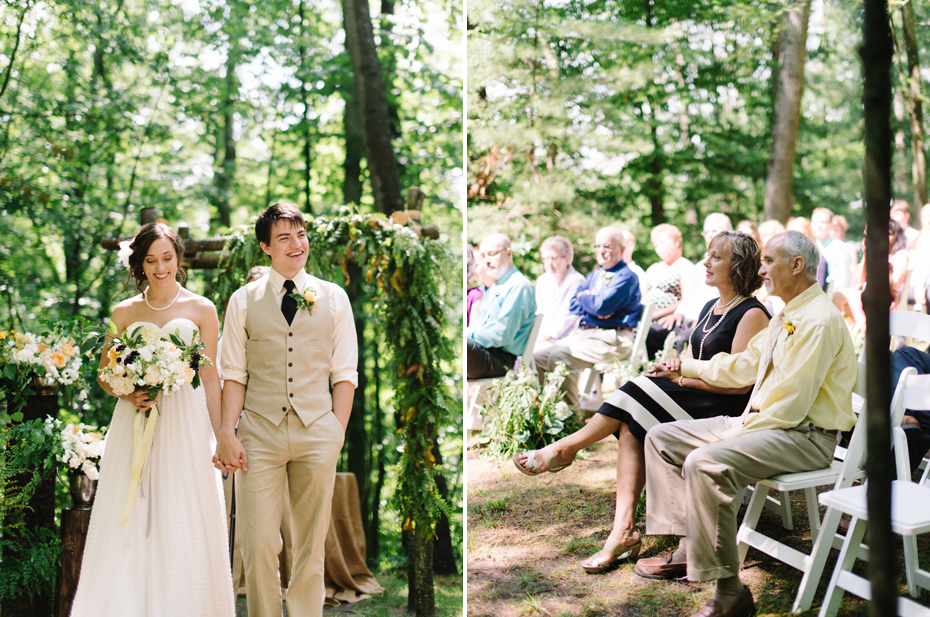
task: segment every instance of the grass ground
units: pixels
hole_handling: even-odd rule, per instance
[[[405,572],[393,572],[384,574],[376,574],[377,581],[386,589],[384,594],[377,595],[353,604],[344,604],[339,607],[324,607],[323,615],[334,617],[345,615],[368,617],[400,617],[409,615],[406,610],[407,600],[407,581]],[[435,576],[436,617],[458,617],[463,615],[463,589],[461,576]],[[248,617],[245,597],[240,595],[237,599],[237,617]],[[286,607],[283,614],[287,617]]]
[[[635,574],[629,562],[603,575],[588,575],[576,564],[599,549],[608,535],[613,516],[616,443],[611,437],[580,454],[574,465],[562,472],[531,478],[520,474],[511,463],[500,464],[480,458],[474,448],[468,453],[467,595],[469,617],[531,617],[536,615],[557,617],[592,617],[598,615],[650,617],[675,617],[692,615],[711,598],[713,584],[645,580]],[[742,581],[752,589],[759,615],[788,616],[802,573],[751,549],[741,573]],[[810,538],[802,496],[795,498],[794,532],[782,530],[781,519],[769,511],[764,512],[758,528],[797,548],[810,550]],[[644,536],[643,556],[650,557],[676,545],[677,538],[647,537],[642,520],[639,527]],[[841,605],[839,617],[866,616],[869,609],[864,601],[847,595]],[[812,609],[802,614],[808,617],[816,615],[838,552],[833,550]],[[919,545],[924,564],[929,557],[930,539]],[[901,572],[901,592],[905,591]]]

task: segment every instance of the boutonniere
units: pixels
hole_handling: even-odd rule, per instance
[[[602,275],[605,281],[605,282],[609,282],[615,275],[617,273],[613,272],[604,271]]]
[[[316,291],[309,287],[300,293],[290,293],[289,296],[295,299],[297,302],[298,309],[307,310],[312,316],[312,310],[316,300]]]
[[[789,319],[784,319],[782,325],[782,329],[787,332],[787,336],[790,337],[796,331],[797,325],[793,321]]]

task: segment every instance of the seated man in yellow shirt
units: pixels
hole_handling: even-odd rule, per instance
[[[856,422],[850,398],[857,371],[852,342],[843,318],[817,284],[816,274],[820,259],[816,246],[800,233],[791,231],[771,238],[763,250],[760,272],[767,292],[784,300],[785,306],[740,354],[719,354],[708,361],[674,360],[653,368],[660,375],[696,377],[715,387],[737,388],[756,383],[747,411],[740,417],[721,417],[661,424],[648,432],[645,447],[648,496],[647,533],[684,536],[677,551],[661,557],[638,560],[635,571],[646,578],[678,578],[686,576],[692,581],[717,581],[714,597],[694,617],[747,616],[755,609],[751,592],[740,582],[736,537],[739,502],[746,486],[779,473],[798,472],[825,467],[832,461],[837,431],[849,431]]]

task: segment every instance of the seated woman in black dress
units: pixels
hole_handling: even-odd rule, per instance
[[[578,451],[614,433],[619,441],[616,508],[613,528],[602,550],[580,564],[589,573],[604,572],[623,559],[635,559],[641,546],[641,538],[634,521],[636,507],[645,483],[645,467],[643,445],[646,432],[653,426],[666,422],[723,415],[736,416],[744,412],[752,388],[726,389],[713,387],[698,379],[684,378],[657,364],[650,370],[652,376],[637,377],[613,393],[584,428],[540,450],[516,454],[513,461],[519,470],[528,475],[558,471],[570,465]],[[718,288],[720,297],[705,304],[688,341],[688,354],[697,359],[708,359],[718,353],[737,353],[744,350],[751,338],[768,326],[770,316],[761,303],[751,296],[761,286],[762,278],[758,273],[761,263],[761,249],[752,237],[741,233],[723,231],[712,240],[704,264],[707,285]]]

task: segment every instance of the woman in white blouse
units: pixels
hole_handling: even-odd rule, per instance
[[[551,236],[544,241],[540,249],[540,255],[546,272],[538,278],[535,288],[537,308],[544,315],[535,347],[536,351],[552,345],[555,341],[563,338],[577,326],[579,317],[569,312],[569,304],[578,287],[586,279],[572,267],[573,247],[569,240],[560,236]]]

